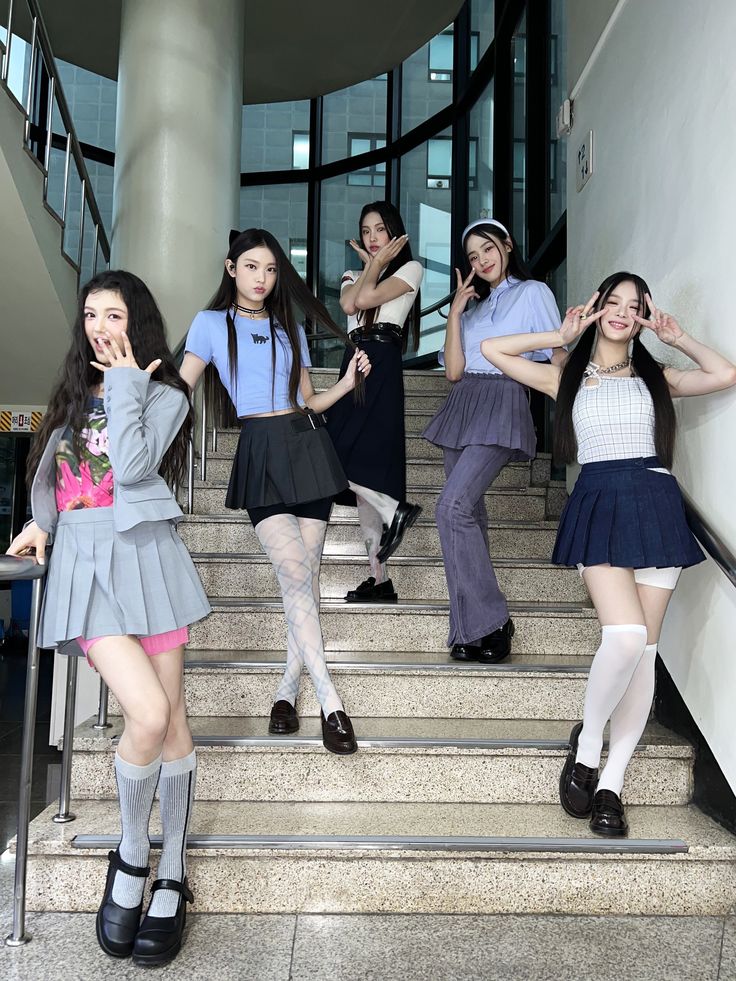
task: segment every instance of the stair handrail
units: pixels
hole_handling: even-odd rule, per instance
[[[31,57],[25,106],[20,105],[25,117],[24,142],[29,143],[36,82],[36,58],[39,51],[49,79],[49,90],[47,104],[47,127],[44,160],[42,166],[44,177],[43,203],[57,215],[63,227],[66,227],[70,162],[70,157],[74,159],[81,185],[82,203],[80,210],[78,260],[69,258],[79,277],[81,273],[84,239],[85,204],[88,208],[94,227],[93,260],[93,276],[97,271],[98,253],[101,249],[106,265],[110,260],[110,246],[69,108],[63,90],[46,26],[37,0],[25,0],[32,21],[31,40]],[[67,135],[66,140],[62,213],[58,214],[48,201],[48,176],[53,133],[53,117],[54,101]],[[8,73],[13,36],[13,25],[15,10],[15,0],[8,0],[7,35],[0,73],[0,82],[11,97],[15,98],[8,87]]]
[[[687,492],[681,489],[684,502],[687,520],[691,530],[704,549],[716,563],[732,585],[736,586],[736,557],[704,517]]]

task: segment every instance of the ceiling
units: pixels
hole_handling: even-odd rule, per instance
[[[243,103],[250,104],[306,99],[334,91],[390,70],[454,20],[464,0],[372,0],[368,5],[348,4],[341,0],[269,0],[265,2],[241,0],[245,5],[244,57],[245,63]],[[110,78],[117,78],[121,0],[40,0],[55,57]],[[20,0],[15,5],[18,17],[26,15],[26,5]],[[2,4],[0,23],[5,24],[7,4]],[[26,36],[29,28],[18,21],[18,32]]]

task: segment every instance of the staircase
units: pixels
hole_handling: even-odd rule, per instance
[[[275,579],[245,515],[224,511],[224,490],[237,434],[221,433],[218,453],[208,459],[208,481],[196,487],[196,512],[179,525],[213,603],[213,615],[193,629],[186,671],[187,700],[199,756],[197,798],[190,838],[189,876],[199,912],[581,913],[724,914],[736,904],[736,840],[691,804],[693,753],[688,743],[651,722],[630,766],[625,791],[632,837],[620,841],[600,839],[558,807],[557,786],[572,720],[580,718],[587,672],[600,635],[595,616],[576,570],[554,568],[548,563],[565,488],[550,480],[549,458],[507,466],[488,494],[491,546],[517,628],[512,658],[491,668],[450,662],[446,650],[448,598],[432,504],[444,480],[440,453],[418,435],[446,393],[446,380],[432,373],[406,372],[409,497],[426,508],[389,567],[401,600],[396,606],[346,605],[341,596],[365,576],[367,567],[354,510],[334,508],[322,567],[323,628],[330,667],[359,737],[359,753],[346,759],[330,755],[321,744],[318,704],[306,673],[298,706],[302,724],[295,737],[269,737],[266,723],[285,657],[285,631]],[[31,824],[28,887],[29,910],[96,910],[103,887],[107,852],[119,835],[112,755],[122,725],[111,702],[112,728],[101,734],[86,723],[76,731],[72,793],[76,822],[52,825],[50,807]],[[335,373],[314,370],[315,387],[325,387]]]

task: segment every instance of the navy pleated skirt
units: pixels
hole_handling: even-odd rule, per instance
[[[557,565],[574,566],[579,563],[587,567],[602,564],[628,568],[647,568],[688,567],[703,561],[705,557],[687,523],[682,497],[676,479],[668,472],[657,472],[662,465],[656,457],[649,457],[596,462],[584,465],[561,516],[552,561]]]
[[[452,388],[445,402],[424,431],[422,436],[430,442],[443,448],[462,449],[470,445],[500,446],[513,450],[510,460],[518,462],[534,458],[536,451],[536,435],[529,405],[528,390],[517,382],[503,375],[491,373],[467,373]]]

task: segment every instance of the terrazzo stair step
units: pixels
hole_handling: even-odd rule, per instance
[[[188,878],[195,897],[194,912],[243,913],[580,913],[582,902],[587,914],[725,915],[736,903],[735,839],[691,805],[672,807],[629,806],[630,838],[612,841],[591,836],[586,822],[567,817],[558,805],[417,804],[315,803],[210,802],[198,799],[193,812],[188,855]],[[108,852],[119,838],[119,818],[114,801],[75,801],[76,822],[55,826],[52,806],[31,822],[28,877],[28,909],[95,912],[104,887]],[[153,866],[158,862],[160,828],[156,806],[152,818]]]
[[[255,553],[261,550],[261,546],[246,514],[239,511],[212,515],[186,515],[177,528],[190,552]],[[503,521],[492,520],[488,524],[491,556],[496,558],[549,560],[553,550],[557,526],[557,521],[531,522]],[[357,516],[351,519],[336,519],[327,525],[324,555],[346,555],[364,559],[366,553]],[[400,554],[439,558],[442,553],[436,524],[421,517],[404,535]]]
[[[432,395],[447,394],[452,386],[445,376],[443,370],[432,370],[404,369],[403,374],[405,396],[428,394]],[[310,375],[314,389],[320,391],[332,386],[338,379],[339,373],[337,369],[327,368],[310,368]]]
[[[193,717],[190,721],[198,756],[197,794],[203,800],[406,802],[425,803],[557,803],[559,773],[566,755],[572,721],[390,718],[356,718],[352,717],[360,751],[349,757],[338,757],[323,748],[319,718],[302,718],[299,732],[292,736],[270,736],[267,717]],[[623,799],[629,803],[679,806],[690,802],[693,754],[691,745],[655,723],[649,725],[628,769]],[[121,719],[111,716],[112,728],[100,734],[91,728],[91,720],[76,729],[72,781],[72,799],[114,798],[116,792],[112,753],[121,729]]]
[[[277,598],[280,594],[277,579],[270,562],[263,553],[238,555],[193,553],[193,558],[206,592],[212,597],[252,596]],[[581,578],[576,570],[528,560],[500,560],[494,565],[500,586],[510,601],[571,602],[587,602],[588,596]],[[436,599],[448,602],[448,590],[442,559],[400,555],[390,561],[389,572],[395,589],[401,599]],[[346,592],[353,589],[370,574],[366,559],[346,556],[327,556],[322,562],[320,582],[323,599],[344,599]]]
[[[349,713],[363,717],[474,718],[543,719],[576,718],[582,713],[589,659],[580,657],[571,665],[555,665],[552,671],[546,665],[514,664],[512,671],[503,664],[497,666],[455,662],[446,657],[413,656],[407,661],[370,663],[370,652],[364,652],[362,662],[331,659],[330,672]],[[244,714],[268,717],[285,665],[284,652],[251,652],[234,659],[219,651],[219,660],[188,652],[186,666],[186,695],[188,714],[193,717],[238,717]],[[300,717],[319,717],[320,707],[305,671],[297,706]],[[122,714],[115,698],[110,698],[110,713]]]
[[[343,601],[323,600],[321,607],[321,622],[325,645],[327,650],[347,650],[384,651],[412,649],[421,652],[447,652],[448,608],[447,604],[431,601],[405,601],[380,607],[373,604],[348,604]],[[599,647],[600,631],[593,608],[579,603],[510,603],[516,630],[513,645],[514,652],[528,654],[577,654],[590,655]],[[191,646],[203,649],[240,649],[246,644],[254,650],[278,650],[286,647],[286,629],[280,601],[222,597],[210,599],[214,610],[207,618],[191,628]]]
[[[405,440],[406,459],[425,460],[442,460],[443,456],[441,448],[430,443],[418,434],[408,434]],[[218,431],[217,448],[216,452],[232,458],[235,452],[239,436],[239,430],[227,429]],[[211,455],[211,433],[208,439],[208,461]]]

